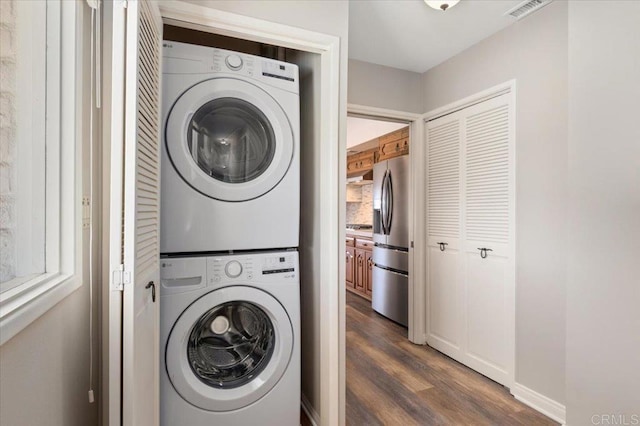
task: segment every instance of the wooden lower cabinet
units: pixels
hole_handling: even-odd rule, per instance
[[[356,249],[356,255],[355,253],[356,263],[355,268],[356,272],[355,281],[355,289],[361,293],[365,293],[366,268],[365,267],[365,252],[362,250]]]
[[[365,277],[365,295],[371,298],[372,294],[372,287],[373,287],[372,283],[373,267],[372,254],[371,250],[366,252],[365,261],[366,272]]]
[[[346,289],[368,299],[371,299],[372,289],[372,263],[371,259],[372,253],[372,242],[370,239],[355,237],[355,247],[346,246]]]
[[[353,247],[346,246],[346,259],[345,263],[346,269],[346,280],[345,278],[347,288],[355,288],[355,266],[356,265],[355,258],[355,253],[356,249]]]

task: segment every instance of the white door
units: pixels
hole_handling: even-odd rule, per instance
[[[513,263],[513,250],[515,187],[513,180],[514,158],[510,95],[506,94],[464,109],[463,171],[464,175],[463,220],[464,243],[462,247],[465,265],[464,282],[465,291],[463,309],[465,317],[465,352],[467,365],[500,383],[510,386],[509,379],[513,372],[515,283]]]
[[[124,269],[131,276],[131,283],[124,286],[123,307],[123,426],[159,425],[159,293],[159,265],[160,123],[160,94],[162,22],[157,5],[149,0],[128,1],[126,20],[125,120],[124,191]]]
[[[498,382],[510,386],[513,380],[515,341],[515,270],[514,266],[515,250],[515,204],[513,107],[510,94],[504,94],[431,121],[427,123],[427,263],[427,288],[428,306],[427,341],[430,345]]]
[[[162,21],[156,4],[148,0],[112,3],[111,65],[110,118],[111,149],[110,178],[110,238],[111,294],[122,290],[121,305],[110,304],[109,323],[109,394],[108,416],[110,425],[142,426],[159,424],[159,267],[159,209],[160,73]],[[118,319],[121,320],[121,333],[116,332]],[[120,308],[121,317],[117,318],[115,311]],[[115,354],[115,348],[120,348],[121,354]]]
[[[461,351],[461,283],[459,278],[460,272],[460,223],[461,161],[460,156],[461,120],[458,114],[452,114],[427,124],[427,242],[427,270],[428,276],[427,301],[427,340],[431,346],[453,357]]]

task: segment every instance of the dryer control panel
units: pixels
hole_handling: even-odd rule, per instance
[[[258,80],[273,86],[295,93],[299,93],[298,79],[299,75],[299,67],[294,64],[263,57],[211,47],[164,40],[163,45],[163,74],[208,74],[224,76],[241,76]]]

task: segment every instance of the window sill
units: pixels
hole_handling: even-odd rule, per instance
[[[0,345],[2,345],[69,295],[79,287],[81,283],[77,276],[72,274],[50,273],[45,273],[0,294]]]

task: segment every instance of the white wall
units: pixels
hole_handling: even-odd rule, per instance
[[[0,425],[97,426],[98,403],[89,404],[88,399],[90,358],[89,321],[89,231],[83,231],[83,276],[85,280],[81,287],[0,347]],[[88,177],[88,151],[86,143],[88,136],[88,109],[83,107],[83,132],[85,144],[83,150],[84,160],[84,194],[89,194]],[[84,13],[83,40],[89,41],[89,8],[83,3],[77,3]],[[97,361],[98,357],[97,336],[93,335],[94,361],[93,365],[94,389],[97,389]],[[83,73],[84,101],[88,105],[89,71]],[[89,46],[87,42],[83,47],[85,61],[89,59]],[[94,327],[97,319],[97,304],[94,300]],[[2,0],[2,14],[4,17],[6,2]],[[88,71],[88,62],[83,64]]]
[[[569,3],[569,185],[570,195],[567,306],[567,425],[640,424],[640,114],[640,1],[575,1]]]
[[[319,69],[319,55],[301,53],[291,57],[300,66],[301,76],[301,175],[301,237],[300,242],[302,326],[302,393],[317,413],[324,416],[323,425],[329,423],[327,407],[320,406],[321,376],[329,373],[321,371],[320,344],[322,320],[320,306],[320,295],[322,286],[332,284],[320,281],[320,259],[327,254],[319,251],[323,236],[319,231],[319,214],[334,214],[325,210],[319,201],[325,183],[319,169],[321,151],[319,146],[320,136],[319,116],[321,104],[318,96],[320,84],[319,76],[310,71]],[[207,1],[188,0],[188,2],[220,10],[340,37],[340,81],[345,83],[340,84],[340,140],[344,142],[346,135],[346,100],[348,28],[348,1],[255,1],[229,1],[225,0]],[[346,150],[342,150],[336,164],[340,164],[340,173],[344,175]],[[335,212],[344,225],[344,211]],[[340,192],[344,198],[344,188],[339,188]]]
[[[561,403],[565,402],[565,291],[567,246],[567,2],[557,1],[423,74],[425,111],[429,111],[511,79],[517,79],[516,122],[517,271],[516,320],[516,382]]]
[[[366,62],[350,59],[349,64],[348,87],[348,102],[353,104],[416,113],[424,113],[423,102],[422,78],[421,74]]]

